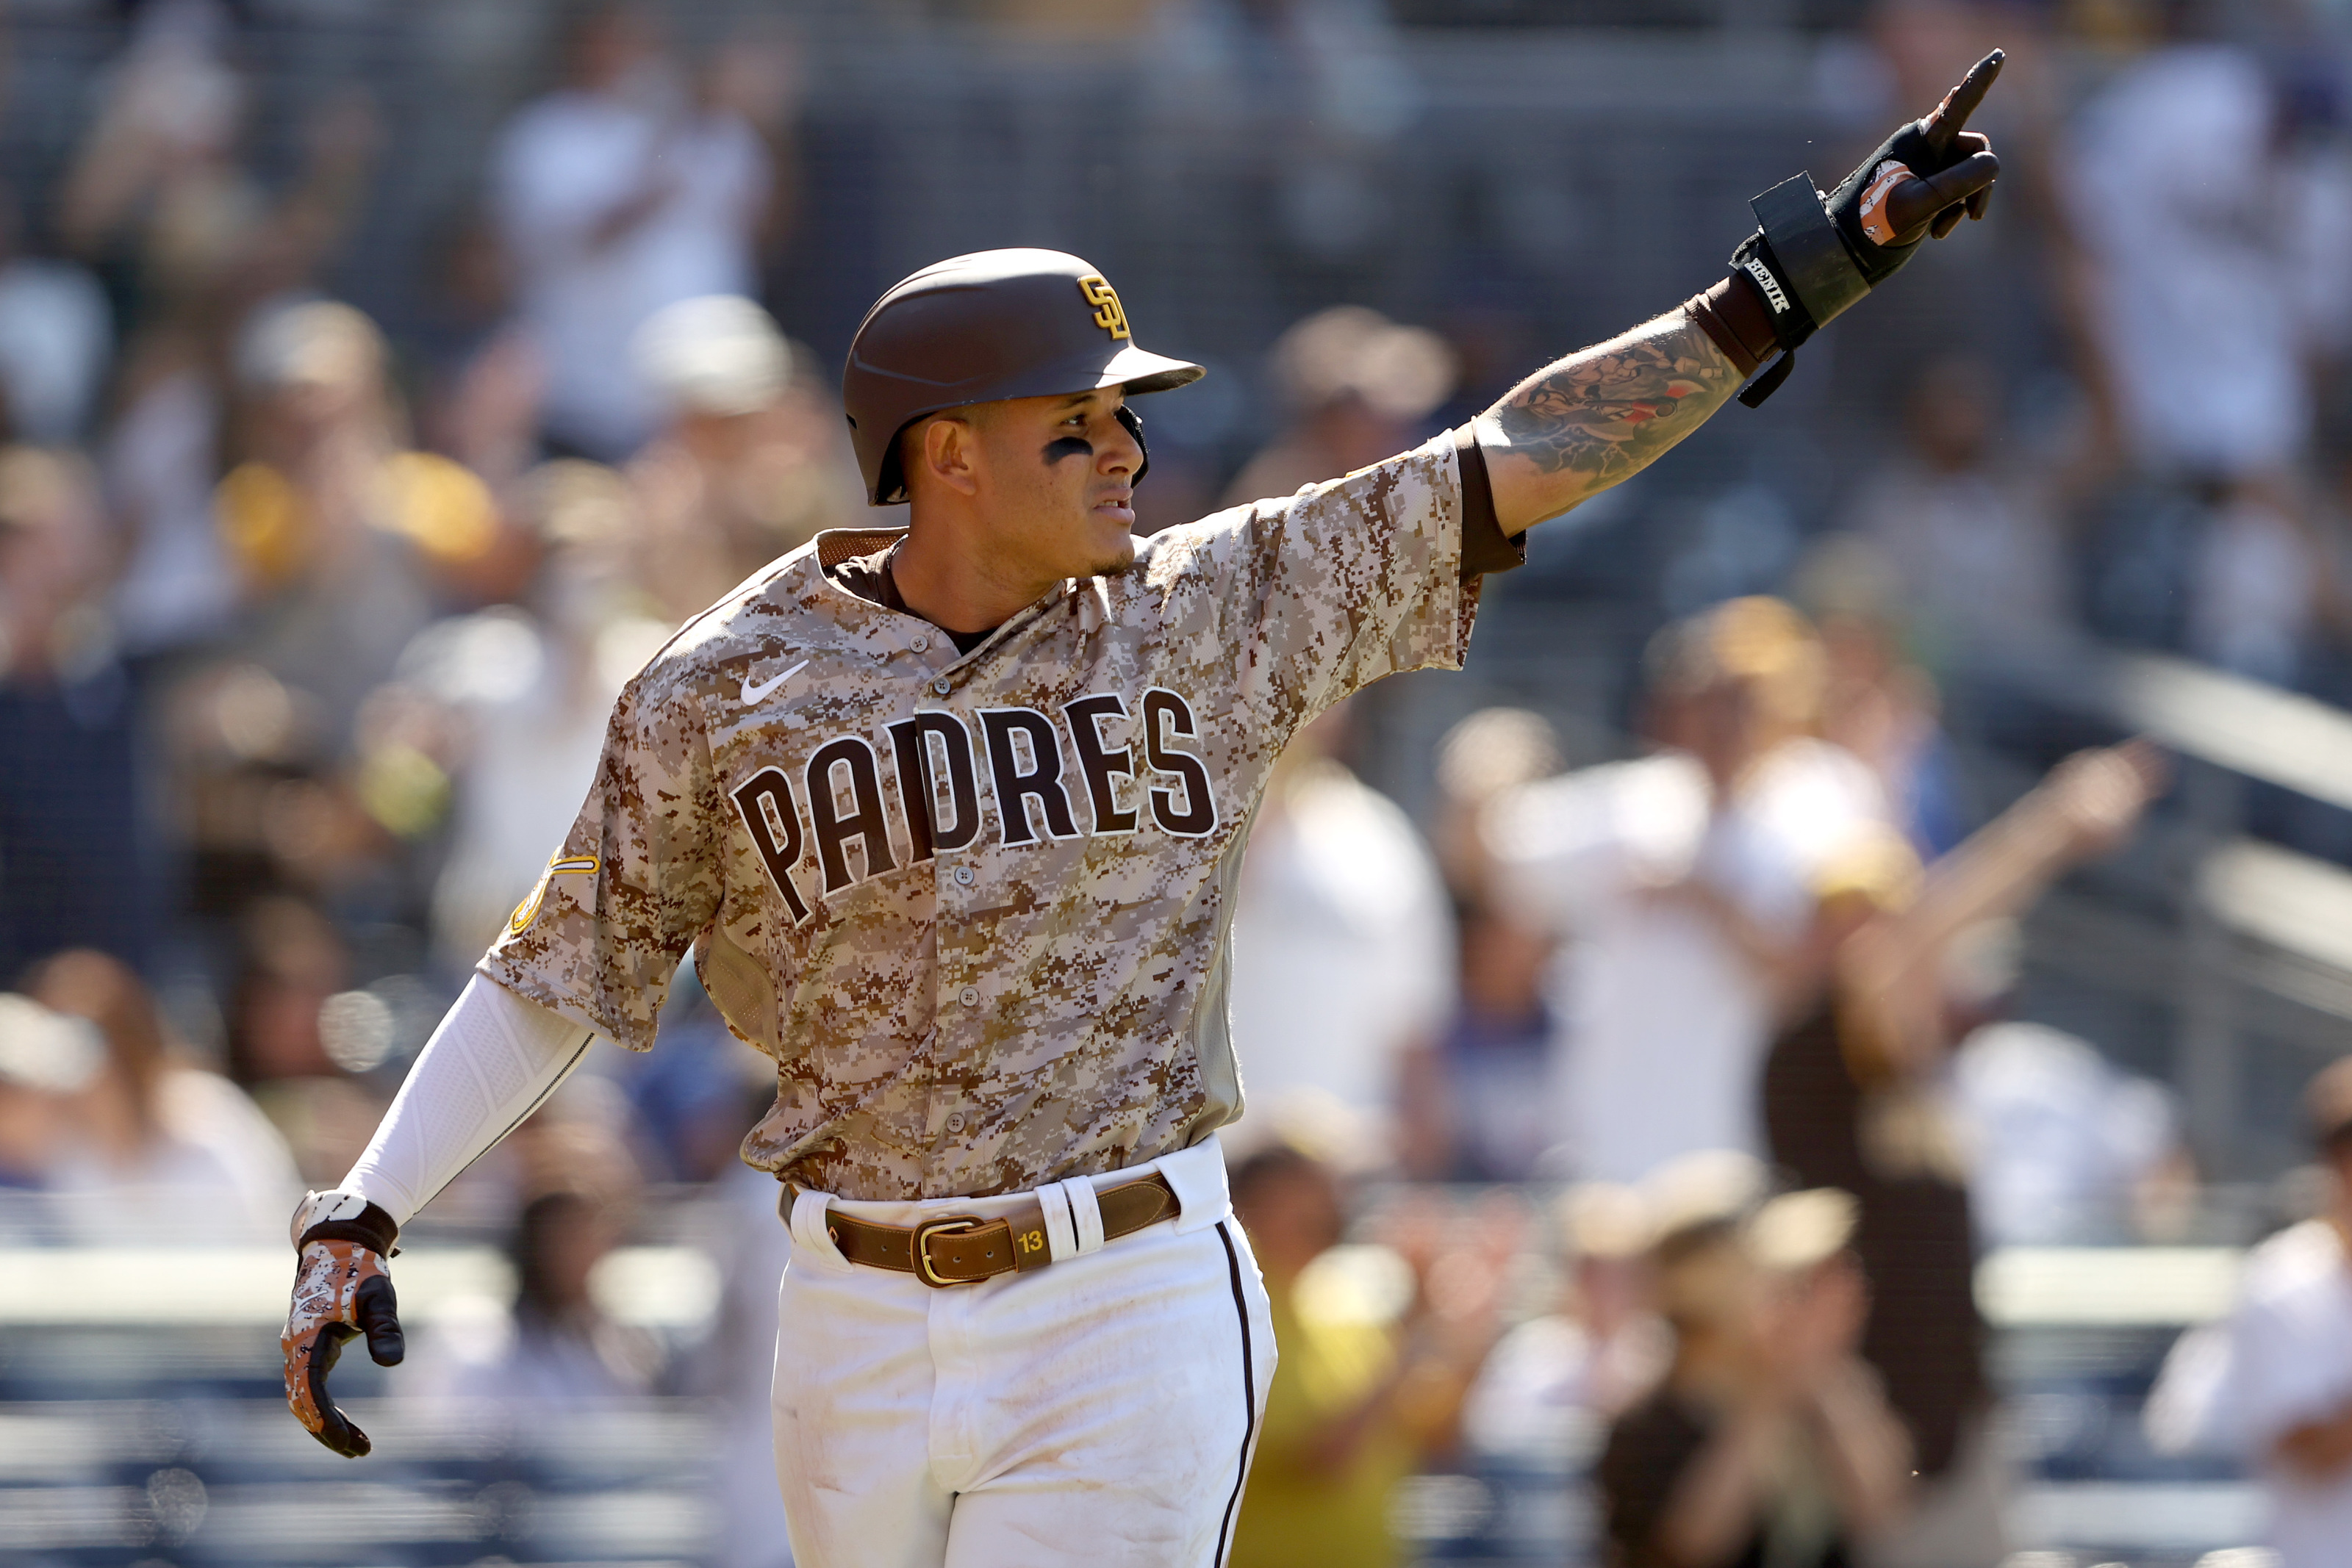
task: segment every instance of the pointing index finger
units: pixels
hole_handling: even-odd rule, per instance
[[[2005,60],[2005,51],[1996,48],[1971,68],[1962,81],[1950,91],[1927,120],[1924,130],[1939,149],[1948,144],[1963,128],[1998,77]]]

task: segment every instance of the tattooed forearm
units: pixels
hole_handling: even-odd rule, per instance
[[[1643,469],[1706,420],[1737,389],[1741,379],[1720,348],[1678,310],[1547,367],[1508,394],[1479,420],[1478,437],[1486,449],[1500,520],[1510,532],[1554,516]]]

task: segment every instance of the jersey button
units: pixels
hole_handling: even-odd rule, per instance
[[[952,872],[952,879],[959,886],[971,887],[975,883],[975,873],[969,865],[958,865]]]
[[[957,1111],[950,1113],[945,1119],[944,1124],[947,1131],[951,1134],[959,1134],[965,1129],[966,1118],[963,1113]]]
[[[947,679],[943,677],[934,681],[932,687],[936,695],[942,696],[949,695],[952,688],[951,683]]]
[[[913,652],[919,653],[927,652],[929,645],[929,640],[926,634],[917,633],[910,639],[910,645]]]
[[[959,993],[959,1001],[965,1008],[976,1007],[980,1000],[980,995],[976,988],[966,985]]]

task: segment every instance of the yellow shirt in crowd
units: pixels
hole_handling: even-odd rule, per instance
[[[1400,1559],[1387,1520],[1391,1495],[1414,1468],[1417,1448],[1393,1407],[1383,1407],[1336,1464],[1318,1452],[1318,1438],[1335,1422],[1363,1407],[1395,1375],[1396,1354],[1390,1330],[1378,1314],[1337,1279],[1310,1269],[1303,1287],[1269,1283],[1273,1329],[1280,1354],[1236,1530],[1231,1568],[1386,1568]]]

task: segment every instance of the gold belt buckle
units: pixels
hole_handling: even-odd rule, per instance
[[[980,1282],[977,1281],[950,1279],[939,1275],[932,1267],[928,1252],[927,1241],[934,1235],[963,1233],[980,1228],[983,1222],[975,1216],[952,1216],[924,1222],[915,1228],[911,1243],[912,1258],[915,1272],[923,1282],[935,1289]]]

